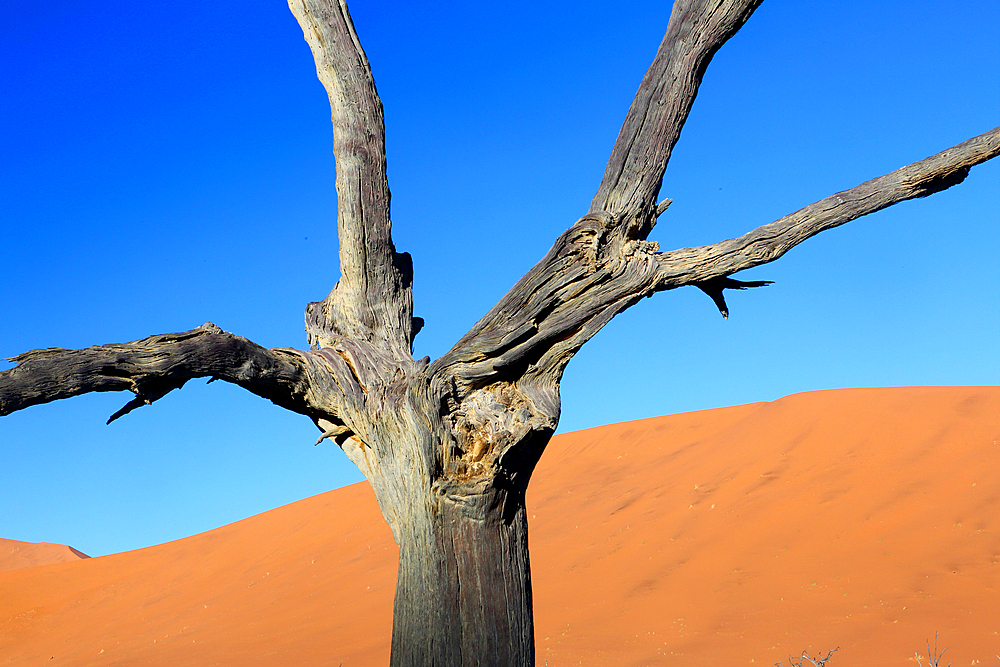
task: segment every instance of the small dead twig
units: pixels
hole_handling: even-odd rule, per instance
[[[789,663],[790,667],[805,667],[807,661],[816,667],[826,667],[827,663],[831,660],[832,653],[840,649],[838,647],[828,652],[824,658],[821,651],[815,658],[809,656],[808,652],[804,650],[800,656],[796,657],[789,656]],[[783,667],[780,661],[776,663],[776,667]]]
[[[947,651],[947,647],[939,653],[937,649],[937,631],[935,634],[935,642],[933,654],[931,652],[929,641],[927,642],[928,660],[928,667],[940,667],[940,661],[943,655]],[[916,658],[919,666],[923,667],[919,654],[915,653]],[[949,663],[947,667],[951,667],[953,663]]]

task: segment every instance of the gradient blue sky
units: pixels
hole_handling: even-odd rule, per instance
[[[0,213],[1,357],[46,346],[76,348],[189,329],[208,321],[267,346],[304,346],[303,309],[326,294],[338,278],[333,155],[328,103],[296,21],[283,3],[105,2],[5,3],[0,10]],[[417,3],[355,1],[351,10],[384,103],[395,244],[414,255],[416,313],[427,321],[414,355],[441,355],[586,211],[629,103],[667,25],[669,2]],[[975,168],[964,184],[926,199],[908,202],[814,238],[777,262],[739,276],[776,281],[773,287],[728,295],[732,316],[724,322],[709,299],[692,287],[657,295],[615,319],[571,363],[564,379],[562,431],[657,415],[773,399],[795,392],[856,386],[997,384],[1000,373],[1000,160]],[[1000,124],[1000,4],[992,0],[940,2],[802,2],[766,0],[744,29],[716,55],[667,172],[662,192],[676,201],[650,237],[666,248],[699,245],[735,236],[826,196],[949,147]],[[112,424],[104,423],[131,395],[91,394],[0,418],[0,537],[67,543],[94,556],[185,537],[362,478],[345,456],[329,443],[314,448],[315,426],[231,385],[198,381]]]

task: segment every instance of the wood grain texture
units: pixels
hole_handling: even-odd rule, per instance
[[[19,365],[0,373],[0,416],[32,406],[91,392],[129,391],[136,396],[109,419],[109,423],[136,408],[151,404],[192,379],[205,377],[235,384],[282,407],[318,420],[322,417],[343,424],[341,415],[350,416],[363,409],[363,390],[346,359],[326,351],[302,351],[289,348],[267,349],[208,323],[190,331],[156,335],[133,342],[95,346],[76,350],[53,348],[28,351],[10,359]]]
[[[287,354],[262,348],[245,339],[228,333],[209,323],[190,331],[174,334],[157,335],[129,343],[95,346],[77,350],[54,348],[26,352],[11,359],[19,365],[0,374],[0,416],[34,405],[91,392],[132,391],[139,404],[149,404],[194,378],[207,377],[229,380],[296,412],[308,411],[306,401],[292,398],[306,394],[308,385],[307,374],[295,353]]]
[[[337,0],[289,0],[289,7],[299,22],[314,57],[318,76],[328,93],[332,114],[338,207],[341,278],[332,292],[321,302],[310,304],[306,317],[310,344],[315,347],[326,346],[336,335],[379,344],[401,358],[409,357],[415,332],[412,314],[412,264],[409,255],[396,253],[391,237],[390,193],[386,175],[385,138],[383,111],[367,58],[362,48],[345,3]]]
[[[727,275],[776,260],[796,245],[819,233],[906,200],[927,196],[961,183],[972,167],[1000,155],[1000,126],[927,158],[823,199],[769,224],[757,228],[740,237],[697,248],[676,250],[657,256],[663,276],[657,289],[667,289]]]
[[[746,0],[710,3],[699,0],[678,0],[674,4],[666,33],[632,103],[611,153],[601,184],[591,204],[589,213],[604,211],[612,214],[630,238],[646,238],[656,218],[656,200],[668,161],[690,111],[705,72],[713,56],[747,21],[763,0]]]
[[[431,365],[434,371],[450,375],[457,386],[472,389],[517,375],[551,376],[556,384],[571,356],[612,317],[647,295],[687,285],[700,285],[778,259],[788,250],[818,233],[908,199],[926,196],[960,183],[972,167],[1000,154],[1000,127],[932,156],[824,199],[740,237],[701,247],[659,252],[657,244],[616,234],[616,217],[606,212],[587,214],[562,235],[542,261],[532,268],[454,348]]]

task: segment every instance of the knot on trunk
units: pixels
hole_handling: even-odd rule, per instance
[[[593,270],[601,266],[609,267],[614,272],[637,256],[651,256],[660,250],[658,243],[644,240],[655,223],[656,216],[669,205],[670,199],[665,204],[651,212],[638,218],[632,217],[626,221],[623,217],[604,211],[591,212],[579,219],[567,233],[566,238],[569,247],[583,256]],[[642,223],[636,223],[635,219],[641,219]]]
[[[509,449],[518,443],[536,426],[539,419],[530,400],[511,383],[500,382],[483,389],[476,390],[467,395],[453,415],[452,429],[457,445],[445,464],[445,476],[457,479],[492,477],[497,460]]]
[[[581,218],[566,232],[564,237],[572,251],[581,252],[586,261],[595,268],[602,261],[607,243],[608,232],[614,228],[616,220],[610,213],[603,211],[589,213]]]
[[[343,306],[337,290],[340,285],[339,281],[337,285],[323,301],[308,303],[305,314],[305,327],[308,342],[313,350],[334,347],[339,339],[350,336],[355,333],[350,325],[351,317],[345,317],[341,310]],[[362,313],[353,313],[355,322],[359,324]]]

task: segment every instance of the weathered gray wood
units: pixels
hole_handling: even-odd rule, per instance
[[[778,220],[755,229],[740,237],[697,248],[675,250],[658,256],[662,279],[657,289],[666,289],[726,275],[776,260],[796,245],[819,233],[906,200],[927,196],[961,183],[972,167],[1000,155],[1000,126],[937,154],[814,203]]]
[[[187,332],[154,336],[130,343],[96,346],[78,350],[51,348],[26,352],[11,359],[20,365],[0,374],[0,416],[31,406],[90,392],[131,391],[137,396],[131,407],[151,403],[193,378],[206,377],[225,380],[239,385],[286,408],[305,414],[309,413],[309,372],[301,354],[295,351],[267,350],[245,339],[226,332],[209,323]]]
[[[657,217],[656,200],[668,161],[693,104],[706,69],[718,49],[745,24],[762,0],[707,2],[703,0],[677,0],[674,4],[666,33],[632,103],[613,149],[600,186],[591,204],[589,213],[608,212],[613,216],[615,226],[622,225],[628,238],[646,238]]]
[[[383,110],[367,60],[344,2],[336,0],[289,0],[289,7],[298,20],[315,59],[318,76],[328,93],[331,105],[336,163],[341,279],[327,298],[308,307],[306,320],[311,345],[326,346],[338,335],[356,340],[376,343],[401,358],[409,358],[415,327],[412,312],[412,263],[408,255],[396,253],[391,239],[390,195],[386,174]]]
[[[588,214],[562,235],[551,249],[452,350],[431,365],[434,372],[450,375],[457,386],[471,390],[521,373],[549,378],[546,382],[557,384],[570,357],[615,314],[654,292],[699,284],[777,259],[794,246],[820,232],[899,202],[937,192],[960,182],[971,167],[1000,154],[1000,127],[923,160],[825,199],[736,239],[697,248],[688,248],[660,253],[657,244],[638,239],[623,239],[617,232],[616,217],[606,212]]]
[[[528,667],[534,663],[534,645],[526,514],[522,489],[490,487],[473,496],[466,496],[459,502],[444,497],[430,506],[418,503],[409,505],[410,514],[397,538],[400,548],[392,647],[392,664],[419,667],[426,665],[507,665]]]
[[[236,384],[289,410],[338,426],[364,412],[366,394],[348,360],[354,358],[347,352],[339,355],[336,350],[302,351],[289,348],[267,349],[209,323],[187,332],[157,335],[133,342],[95,346],[77,350],[54,348],[28,351],[11,359],[18,366],[0,373],[0,416],[35,405],[91,392],[130,391],[136,396],[109,419],[109,423],[136,408],[151,403],[194,378],[206,377]],[[348,429],[339,435],[350,437],[354,430]]]
[[[636,94],[588,213],[560,235],[551,249],[449,352],[436,361],[412,359],[411,346],[420,321],[412,317],[411,268],[408,255],[397,253],[392,243],[382,110],[369,65],[342,0],[290,0],[331,101],[342,278],[324,300],[307,306],[306,327],[311,350],[267,349],[208,324],[187,332],[77,350],[36,350],[16,356],[17,367],[0,373],[0,414],[92,391],[131,391],[137,396],[112,418],[154,401],[196,376],[227,380],[315,421],[322,439],[334,440],[367,477],[400,550],[391,660],[393,665],[532,665],[534,660],[530,574],[524,496],[532,471],[559,421],[561,373],[578,349],[619,312],[655,292],[693,284],[704,290],[727,315],[722,290],[761,285],[728,278],[737,271],[772,261],[811,236],[900,201],[930,194],[961,182],[972,166],[1000,154],[1000,127],[922,161],[823,200],[736,239],[663,253],[645,238],[670,201],[657,202],[662,177],[711,57],[748,19],[761,0],[678,0],[657,54]]]

